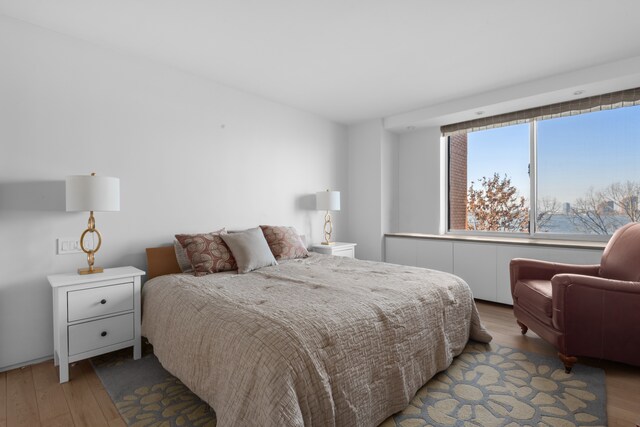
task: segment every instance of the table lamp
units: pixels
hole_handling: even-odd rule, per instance
[[[120,211],[120,182],[118,178],[112,177],[97,176],[94,172],[89,176],[85,175],[79,176],[68,176],[66,179],[66,211],[77,211],[90,212],[88,223],[88,227],[82,234],[80,238],[80,248],[87,254],[88,268],[82,268],[78,269],[78,274],[87,274],[100,273],[105,270],[100,267],[94,267],[95,253],[100,249],[102,242],[102,237],[99,231],[95,227],[94,212]],[[84,242],[86,235],[95,233],[99,241],[90,249],[86,248]]]
[[[340,191],[333,191],[327,190],[325,191],[316,193],[316,210],[325,210],[324,234],[325,240],[322,244],[325,245],[331,245],[335,244],[331,240],[331,236],[333,229],[330,211],[340,211]]]

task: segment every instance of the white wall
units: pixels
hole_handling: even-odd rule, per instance
[[[399,180],[398,163],[399,159],[398,142],[398,135],[385,130],[382,132],[381,147],[381,213],[382,233],[398,231],[399,221],[398,199],[399,193]]]
[[[401,134],[398,138],[398,232],[405,232],[436,234],[440,232],[440,212],[442,207],[441,194],[441,155],[440,132],[439,128],[434,127]]]
[[[115,52],[0,16],[0,241],[4,242],[0,249],[0,369],[52,355],[51,292],[45,275],[69,271],[87,264],[82,254],[55,255],[55,238],[80,235],[89,214],[64,212],[64,176],[94,172],[121,178],[121,213],[96,213],[97,226],[104,236],[103,247],[97,255],[97,265],[109,267],[129,264],[145,269],[144,248],[171,242],[173,233],[207,231],[226,226],[233,228],[255,226],[261,223],[294,225],[314,242],[322,240],[322,213],[315,211],[314,192],[329,188],[343,191],[343,210],[334,214],[336,239],[345,239],[348,208],[346,127],[231,89],[169,67]]]
[[[356,252],[357,259],[382,260],[381,211],[381,160],[380,137],[382,129],[381,121],[374,120],[349,126],[348,131],[348,172],[349,194],[348,200],[350,208],[348,219],[347,241],[357,243]]]
[[[384,260],[384,233],[397,231],[398,221],[398,160],[397,135],[383,129],[383,120],[373,120],[349,126],[348,130],[349,152],[348,172],[349,182],[349,216],[348,235],[349,241],[357,243],[356,253],[357,258],[378,261]]]

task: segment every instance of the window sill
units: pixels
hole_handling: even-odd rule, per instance
[[[491,236],[481,236],[453,235],[449,234],[441,235],[414,233],[385,233],[386,237],[412,238],[457,241],[488,243],[498,243],[531,246],[556,247],[565,248],[590,249],[603,250],[606,246],[608,242],[603,242],[568,240],[542,239],[520,238],[499,237]]]

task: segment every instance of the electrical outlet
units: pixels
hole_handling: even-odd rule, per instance
[[[57,238],[57,254],[61,255],[62,254],[67,254],[82,253],[80,246],[79,238],[66,237],[68,238]]]

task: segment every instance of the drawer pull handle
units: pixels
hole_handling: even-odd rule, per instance
[[[102,333],[101,331],[101,336],[104,337],[108,334],[106,333],[108,332],[104,331]]]
[[[99,302],[104,305],[104,303],[105,305],[107,301],[106,300],[106,299],[103,299]]]

